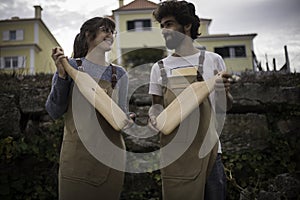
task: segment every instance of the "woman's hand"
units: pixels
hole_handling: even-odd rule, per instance
[[[62,64],[61,60],[67,57],[64,54],[64,52],[62,48],[60,47],[56,47],[52,49],[52,54],[51,56],[54,61],[58,72],[58,76],[61,78],[66,79],[67,74]]]

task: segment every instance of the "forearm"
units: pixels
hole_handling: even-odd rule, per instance
[[[152,95],[152,105],[159,104],[159,105],[163,105],[163,97],[158,95]]]
[[[162,112],[164,108],[163,107],[163,98],[160,96],[156,95],[152,95],[152,106],[150,108],[148,113],[150,118],[155,118]]]
[[[128,78],[121,78],[119,84],[118,83],[119,87],[119,96],[118,100],[119,98],[118,104],[122,110],[126,113],[128,112],[127,100],[128,92]]]
[[[50,116],[54,119],[56,119],[60,117],[66,112],[68,105],[68,101],[69,93],[71,85],[71,79],[64,80],[64,79],[58,77],[58,74],[56,73],[53,78],[51,91],[49,95],[48,96],[45,107]]]
[[[156,95],[152,95],[152,105],[149,110],[148,112],[149,118],[149,125],[153,130],[158,131],[156,127],[157,122],[156,121],[156,117],[162,112],[164,108],[163,107],[163,97],[161,96]]]
[[[221,91],[216,91],[215,94],[215,101],[216,111],[219,112],[225,112],[231,109],[232,107],[233,102],[233,98],[230,92],[224,92],[226,91],[220,92]]]

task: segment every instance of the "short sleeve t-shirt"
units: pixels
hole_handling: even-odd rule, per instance
[[[188,56],[182,57],[178,57],[170,55],[162,60],[163,62],[167,77],[182,75],[196,75],[199,63],[199,57],[201,52]],[[221,56],[213,52],[205,51],[205,57],[203,65],[203,74],[202,74],[204,81],[211,78],[215,75],[215,72],[226,71],[226,67],[224,61]],[[163,96],[162,87],[162,79],[160,69],[158,63],[155,63],[152,67],[151,71],[149,89],[149,94],[154,95]],[[211,102],[214,110],[215,100],[215,95],[213,91],[209,97]],[[221,145],[219,141],[219,146],[218,153],[221,153]]]
[[[171,55],[163,59],[164,67],[166,71],[167,77],[175,76],[179,73],[183,75],[188,75],[192,73],[196,73],[197,68],[199,61],[200,52],[189,56],[181,57],[176,57]],[[214,77],[214,71],[217,70],[218,72],[222,71],[226,71],[225,64],[221,56],[212,52],[205,51],[205,57],[203,65],[203,76],[204,80]],[[162,89],[161,87],[162,79],[158,63],[155,63],[152,68],[150,77],[149,94],[162,96]]]

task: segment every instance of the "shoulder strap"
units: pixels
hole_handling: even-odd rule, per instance
[[[116,70],[117,71],[115,66],[111,64],[110,65],[112,69],[111,81],[111,85],[113,89],[114,89],[117,83],[117,74]],[[84,67],[82,66],[82,62],[81,58],[75,58],[76,64],[77,62],[77,67],[79,71],[84,71]]]
[[[203,65],[205,58],[205,50],[201,50],[199,58],[199,60],[197,74],[197,81],[203,81],[203,75],[202,77],[203,73]]]
[[[162,86],[163,92],[164,94],[167,88],[167,83],[168,81],[166,71],[164,67],[163,61],[161,60],[159,60],[158,63],[159,66],[162,79]]]
[[[110,65],[112,69],[111,80],[111,85],[113,89],[114,89],[117,83],[117,77],[116,66],[115,66],[111,64]]]

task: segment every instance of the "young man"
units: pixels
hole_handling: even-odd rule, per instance
[[[169,104],[173,101],[176,96],[190,84],[196,81],[204,81],[212,77],[217,73],[226,70],[223,59],[218,55],[212,52],[204,51],[198,49],[194,47],[193,42],[199,35],[198,31],[200,24],[199,18],[195,13],[195,8],[193,4],[185,1],[163,1],[153,13],[154,17],[160,24],[167,48],[174,51],[174,53],[158,62],[153,65],[151,72],[149,92],[152,96],[152,101],[153,105],[149,111],[150,124],[155,127],[157,115]],[[210,149],[203,157],[199,156],[203,141],[206,141],[204,137],[217,134],[216,128],[210,129],[216,106],[215,104],[220,92],[215,91],[198,106],[200,107],[187,118],[171,134],[167,135],[161,134],[161,146],[163,147],[173,142],[175,136],[184,132],[186,138],[193,137],[193,141],[188,146],[181,156],[169,165],[161,169],[163,193],[163,200],[177,200],[187,199],[191,200],[208,199],[206,200],[215,199],[220,200],[225,199],[225,195],[226,181],[223,166],[221,159],[221,149],[220,142],[216,142],[212,144]],[[228,79],[230,75],[223,72],[221,82],[216,83],[216,87],[223,88],[224,100],[227,104],[227,108],[230,108],[232,103],[232,97],[229,91],[230,84]],[[162,152],[162,160],[168,160],[171,154]],[[179,136],[184,139],[176,143],[180,144],[184,141],[185,137]],[[195,132],[194,136],[191,132]]]

